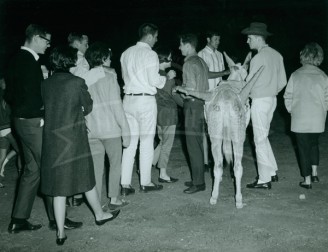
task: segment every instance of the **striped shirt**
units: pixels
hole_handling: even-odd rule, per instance
[[[209,69],[209,71],[214,72],[220,72],[225,70],[224,62],[222,53],[217,50],[213,50],[208,46],[207,46],[198,52],[198,56],[202,58],[206,63]],[[214,89],[217,85],[222,79],[223,78],[219,77],[214,79],[209,79],[209,90],[210,90]]]

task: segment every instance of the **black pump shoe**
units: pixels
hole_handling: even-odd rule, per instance
[[[112,216],[112,217],[105,219],[101,220],[97,220],[95,221],[96,225],[100,226],[106,223],[107,222],[114,220],[119,214],[120,212],[120,210],[116,210],[111,212]]]
[[[67,238],[66,234],[64,238],[61,238],[57,237],[56,240],[56,244],[60,246],[64,244],[67,239]]]

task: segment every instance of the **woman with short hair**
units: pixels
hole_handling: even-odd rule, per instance
[[[311,182],[319,182],[317,171],[319,163],[319,144],[318,140],[320,135],[325,129],[325,124],[328,106],[328,77],[318,66],[322,63],[324,56],[322,48],[316,43],[313,42],[306,45],[300,53],[300,59],[301,67],[292,73],[287,85],[284,96],[286,108],[291,115],[291,131],[295,133],[297,146],[299,154],[299,161],[301,173],[305,181],[298,183],[302,187],[308,189],[312,188]]]
[[[87,50],[85,56],[90,66],[90,70],[86,73],[84,77],[93,101],[93,109],[91,113],[86,116],[86,120],[89,131],[89,142],[95,169],[96,188],[100,199],[102,194],[102,186],[104,171],[104,163],[105,153],[108,156],[110,169],[108,175],[108,198],[111,200],[103,206],[112,210],[121,208],[129,203],[119,198],[120,190],[121,165],[122,159],[122,147],[128,147],[130,143],[130,129],[123,108],[120,91],[115,70],[110,68],[111,58],[111,51],[105,43],[101,42],[94,42]]]
[[[42,150],[41,167],[41,190],[45,195],[54,196],[54,210],[57,227],[57,236],[56,243],[62,246],[67,238],[64,231],[64,224],[66,208],[66,197],[84,192],[87,199],[95,215],[96,225],[101,225],[115,218],[119,214],[119,210],[108,214],[102,211],[95,185],[94,168],[89,146],[86,126],[84,116],[91,112],[93,103],[84,80],[70,73],[69,69],[76,64],[77,58],[77,50],[67,46],[54,48],[50,56],[50,61],[51,67],[54,72],[52,76],[45,80],[42,84],[42,93],[45,113]]]

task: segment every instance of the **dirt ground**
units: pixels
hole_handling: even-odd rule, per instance
[[[243,159],[244,173],[242,181],[242,191],[245,205],[243,209],[236,209],[234,203],[234,187],[227,167],[224,171],[218,204],[214,206],[209,204],[212,182],[211,174],[206,172],[206,191],[191,195],[187,195],[182,192],[185,188],[183,183],[191,178],[186,158],[182,150],[183,143],[181,134],[177,134],[169,164],[171,176],[181,179],[176,183],[164,185],[163,191],[144,194],[138,192],[134,195],[125,197],[131,203],[123,209],[117,219],[100,227],[95,225],[92,213],[85,204],[77,208],[68,208],[68,217],[84,223],[82,229],[67,231],[68,239],[62,248],[55,244],[55,232],[48,229],[48,222],[42,200],[38,197],[35,201],[30,221],[34,223],[42,223],[43,227],[39,231],[8,234],[7,230],[11,212],[17,175],[13,161],[7,165],[6,176],[0,180],[6,186],[0,189],[0,251],[139,251],[243,251],[289,252],[294,251],[328,251],[328,181],[328,171],[326,165],[328,161],[328,133],[323,134],[320,141],[321,161],[319,172],[320,183],[314,184],[312,190],[301,189],[298,184],[301,179],[291,138],[288,129],[288,120],[283,117],[283,109],[276,109],[271,128],[270,138],[279,168],[279,182],[273,184],[272,190],[258,190],[246,189],[246,183],[253,182],[256,173],[250,137],[246,139]],[[138,190],[138,176],[134,172],[132,186]],[[157,181],[158,171],[153,169],[153,182]],[[305,194],[305,199],[299,199],[300,194]]]

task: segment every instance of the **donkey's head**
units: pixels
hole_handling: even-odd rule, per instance
[[[228,78],[228,80],[242,81],[246,79],[247,73],[248,65],[251,59],[251,52],[249,52],[244,61],[244,63],[242,66],[241,63],[236,63],[228,56],[226,52],[223,52],[224,55],[227,63],[230,69],[230,73],[231,72]]]

